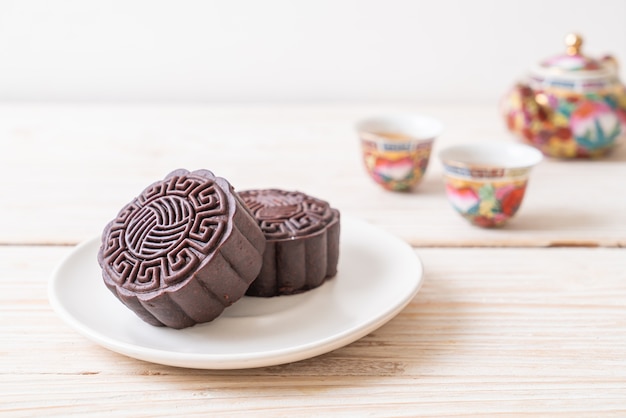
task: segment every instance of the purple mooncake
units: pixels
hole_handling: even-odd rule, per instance
[[[340,218],[339,211],[330,207],[327,202],[296,191],[286,191],[275,189],[241,191],[239,194],[256,219],[266,238],[266,245],[263,257],[263,265],[259,274],[247,291],[246,295],[266,297],[299,293],[318,287],[327,279],[336,276],[339,252]]]
[[[144,321],[155,326],[165,326],[178,329],[213,320],[227,307],[242,297],[261,269],[265,240],[263,232],[244,204],[227,181],[206,170],[193,171],[177,170],[146,188],[141,194],[121,209],[116,218],[104,227],[98,258],[105,284],[114,295]]]

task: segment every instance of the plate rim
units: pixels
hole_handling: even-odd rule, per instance
[[[320,339],[279,349],[273,349],[243,353],[221,354],[201,352],[178,352],[140,345],[118,340],[92,328],[78,318],[64,306],[57,294],[56,287],[61,279],[60,274],[85,248],[94,245],[101,239],[100,235],[94,236],[78,244],[58,263],[48,282],[48,300],[56,314],[67,324],[85,338],[121,355],[157,364],[186,368],[221,370],[230,370],[274,366],[303,360],[333,351],[360,339],[387,323],[403,310],[419,292],[424,280],[424,268],[420,257],[407,242],[375,225],[354,217],[342,215],[342,222],[354,223],[387,236],[403,246],[412,253],[416,268],[416,280],[412,282],[410,290],[401,299],[385,308],[382,313],[359,324],[342,330]]]

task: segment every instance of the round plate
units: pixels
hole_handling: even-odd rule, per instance
[[[348,344],[366,335],[390,320],[408,304],[418,291],[422,283],[423,270],[420,260],[410,246],[395,236],[362,221],[342,215],[341,226],[340,257],[337,275],[316,289],[296,295],[267,298],[244,297],[230,307],[216,320],[181,330],[152,326],[142,321],[112,295],[104,285],[96,258],[101,239],[95,238],[76,247],[54,272],[49,288],[49,295],[52,306],[62,319],[86,337],[111,350],[137,359],[173,366],[210,369],[233,369],[268,366],[298,361],[328,352]]]

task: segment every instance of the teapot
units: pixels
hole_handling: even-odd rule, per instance
[[[508,128],[512,132],[522,140],[537,148],[547,156],[559,158],[601,158],[626,137],[626,87],[619,81],[617,62],[611,55],[596,60],[582,54],[581,49],[583,41],[582,37],[576,34],[568,34],[565,39],[566,52],[547,59],[532,67],[526,77],[513,86],[503,99],[501,109]]]

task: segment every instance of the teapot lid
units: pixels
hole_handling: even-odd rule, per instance
[[[616,75],[616,66],[614,60],[609,58],[605,58],[598,60],[582,54],[581,49],[583,43],[583,39],[579,34],[571,33],[565,37],[566,53],[551,57],[542,61],[531,69],[531,73],[544,79],[578,80],[583,79],[603,79],[612,77]]]

